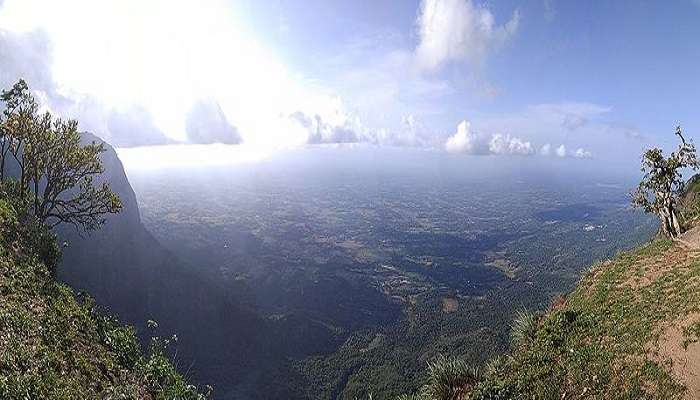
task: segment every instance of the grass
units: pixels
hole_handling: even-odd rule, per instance
[[[655,348],[665,329],[700,312],[700,261],[687,249],[666,240],[656,240],[633,251],[622,253],[612,260],[594,266],[582,278],[576,289],[564,300],[560,299],[541,319],[526,312],[519,312],[512,325],[512,352],[487,364],[483,378],[476,382],[469,380],[458,399],[558,399],[565,398],[588,399],[666,399],[683,398],[686,388],[670,374],[669,362],[659,355]],[[700,339],[700,320],[683,326],[684,348]]]
[[[56,282],[49,267],[44,264],[36,250],[37,243],[33,243],[21,232],[24,228],[18,221],[11,205],[0,198],[0,399],[163,399],[202,400],[208,396],[188,383],[175,369],[165,354],[164,346],[153,346],[146,352],[142,352],[132,327],[121,325],[114,319],[101,312],[87,296],[77,296],[70,287]],[[45,241],[50,235],[31,236]],[[155,338],[156,343],[163,344],[162,339]]]

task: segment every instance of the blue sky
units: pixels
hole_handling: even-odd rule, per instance
[[[84,126],[116,144],[126,146],[175,142],[196,143],[224,142],[253,148],[364,142],[380,146],[413,146],[469,155],[526,156],[600,160],[636,158],[644,146],[672,146],[674,125],[681,123],[692,138],[700,126],[697,110],[700,90],[700,3],[692,0],[659,1],[478,1],[464,0],[379,1],[227,1],[175,2],[157,1],[90,2],[70,0],[57,5],[42,0],[6,0],[0,3],[0,55],[0,82],[5,86],[19,76],[35,77],[35,89],[44,92],[47,108],[79,119]],[[187,131],[197,118],[198,134]],[[37,71],[37,59],[46,65]]]

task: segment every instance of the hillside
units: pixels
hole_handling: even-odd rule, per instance
[[[141,351],[133,328],[121,325],[115,320],[98,310],[93,301],[84,295],[76,295],[71,288],[54,280],[48,269],[40,260],[57,249],[52,237],[44,231],[32,231],[17,222],[16,212],[5,199],[0,198],[0,399],[137,399],[205,399],[205,395],[200,393],[181,376],[165,354],[167,340],[156,338],[151,341],[148,352]]]
[[[588,399],[628,399],[647,398],[670,399],[694,399],[700,396],[700,267],[698,231],[692,230],[685,234],[683,241],[658,240],[594,266],[583,276],[579,285],[568,297],[555,300],[547,313],[539,317],[523,312],[513,325],[511,354],[489,362],[480,373],[471,371],[457,360],[441,360],[432,365],[425,390],[447,389],[454,394],[439,398],[500,399],[524,398],[539,399],[583,398]]]
[[[178,334],[178,357],[180,369],[187,370],[193,380],[201,384],[210,384],[215,387],[215,396],[227,397],[232,387],[254,377],[251,372],[258,370],[250,364],[256,360],[250,354],[266,354],[265,343],[269,343],[267,325],[257,315],[241,307],[235,297],[215,282],[201,277],[197,263],[187,264],[164,248],[142,224],[137,200],[117,153],[109,144],[104,143],[106,151],[100,156],[106,170],[97,178],[97,182],[107,182],[124,204],[120,214],[108,216],[106,224],[97,231],[82,237],[71,227],[59,228],[59,238],[69,244],[63,251],[63,261],[58,271],[58,279],[78,290],[84,290],[93,297],[98,305],[105,307],[123,321],[136,327],[137,334],[144,344],[148,339],[147,320],[156,320],[159,325],[158,333],[166,336]],[[82,142],[103,141],[90,133],[82,133]]]

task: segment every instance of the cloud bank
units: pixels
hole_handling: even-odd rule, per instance
[[[493,134],[489,136],[480,134],[474,131],[471,127],[471,123],[465,120],[458,125],[457,130],[453,135],[448,138],[445,144],[445,150],[451,153],[459,153],[477,155],[493,154],[494,155],[519,155],[526,156],[535,154],[534,146],[529,142],[508,134]]]
[[[504,135],[500,134],[493,134],[489,143],[489,150],[492,154],[503,155],[530,155],[535,153],[534,149],[530,142],[526,142],[517,137],[512,137],[508,134]]]
[[[360,142],[360,134],[358,131],[358,126],[352,123],[352,121],[345,119],[339,122],[328,121],[323,119],[320,115],[316,114],[311,116],[299,111],[293,113],[289,116],[290,120],[296,122],[305,132],[307,136],[306,140],[306,144],[351,143]]]
[[[555,156],[559,158],[571,157],[581,159],[588,159],[593,157],[593,153],[581,147],[572,152],[568,151],[565,145],[561,144],[552,151],[552,145],[548,143],[541,147],[539,154],[543,156]]]
[[[448,137],[444,145],[444,149],[450,153],[457,153],[473,155],[527,156],[538,155],[548,157],[553,155],[559,158],[571,157],[582,159],[592,158],[592,153],[584,148],[579,148],[572,152],[567,151],[566,147],[563,143],[554,149],[550,143],[543,144],[537,151],[535,146],[531,142],[509,134],[502,134],[498,133],[489,135],[481,134],[472,129],[471,123],[465,120],[460,122],[455,133]]]

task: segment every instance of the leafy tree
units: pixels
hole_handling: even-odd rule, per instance
[[[76,229],[88,232],[96,229],[104,223],[106,214],[118,212],[122,206],[119,198],[106,183],[97,186],[92,179],[104,171],[100,155],[105,149],[102,143],[81,144],[77,121],[55,118],[48,112],[40,113],[38,104],[25,81],[20,80],[9,90],[3,90],[0,99],[5,105],[0,121],[0,179],[4,186],[10,186],[25,207],[26,215],[52,228],[61,223],[73,225]],[[15,184],[8,184],[8,166],[13,162],[18,168]]]
[[[655,148],[646,150],[643,155],[641,171],[645,174],[633,196],[632,202],[635,207],[642,208],[645,212],[657,214],[661,221],[661,230],[663,234],[671,238],[677,238],[682,232],[677,210],[678,197],[682,193],[684,186],[681,173],[682,169],[689,168],[696,170],[700,165],[696,157],[696,150],[693,142],[687,142],[683,136],[681,127],[677,126],[675,133],[681,141],[676,151],[671,153],[668,158],[664,157],[661,149]]]

